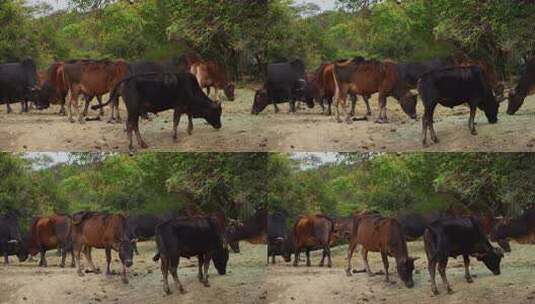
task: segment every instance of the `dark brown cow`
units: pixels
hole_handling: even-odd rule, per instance
[[[126,61],[122,60],[118,60],[114,61],[106,60],[97,61],[93,60],[80,60],[66,62],[62,64],[58,64],[53,71],[54,76],[57,80],[53,82],[69,88],[71,95],[68,105],[68,116],[70,122],[74,122],[72,115],[72,107],[74,106],[76,114],[80,123],[84,123],[84,118],[87,113],[88,102],[83,112],[79,112],[78,102],[78,98],[83,95],[88,96],[101,96],[110,92],[116,85],[121,80],[127,76],[128,72],[128,65]],[[102,116],[102,110],[98,113]]]
[[[387,97],[392,96],[398,100],[404,112],[409,116],[414,119],[416,118],[416,106],[417,96],[412,94],[407,84],[401,80],[399,71],[395,63],[387,61],[383,62],[372,60],[365,60],[362,56],[349,61],[336,63],[333,70],[336,84],[335,102],[336,108],[336,121],[341,122],[339,110],[341,104],[347,123],[351,123],[351,115],[347,114],[346,101],[348,93],[365,96],[370,96],[378,92],[379,94],[379,116],[376,122],[381,123],[385,123],[388,121],[386,111]]]
[[[350,217],[337,217],[335,220],[335,227],[334,232],[333,239],[331,243],[334,244],[338,241],[350,241],[351,239],[352,234],[353,230],[353,216],[348,216]]]
[[[324,105],[326,101],[328,105],[327,115],[332,115],[331,107],[336,91],[336,85],[333,72],[334,67],[334,63],[323,63],[316,72],[314,76],[315,83],[318,88],[318,95],[316,98],[322,107],[325,112]],[[351,110],[350,115],[353,116],[355,115],[355,109],[356,105],[357,97],[356,95],[350,94],[351,100]],[[371,116],[371,109],[369,104],[369,100],[370,96],[366,95],[363,98],[365,102],[367,110],[366,116]]]
[[[254,215],[242,222],[234,221],[230,223],[226,229],[224,237],[225,241],[229,244],[232,250],[236,253],[240,253],[239,245],[239,241],[244,240],[252,244],[267,244],[267,223],[268,211],[265,209],[261,209],[256,211]]]
[[[61,260],[60,267],[64,267],[67,253],[71,253],[72,258],[71,267],[75,267],[75,263],[71,239],[71,220],[69,216],[63,215],[56,214],[46,217],[39,217],[35,218],[31,226],[31,235],[28,246],[28,251],[32,256],[40,253],[40,259],[39,266],[47,267],[46,254],[46,250],[56,249],[61,250]]]
[[[535,58],[533,58],[527,62],[519,80],[515,88],[510,92],[508,97],[509,101],[507,112],[508,115],[513,115],[519,110],[523,103],[526,97],[535,94]]]
[[[192,64],[190,68],[190,72],[195,76],[199,84],[202,89],[207,88],[207,95],[210,96],[210,88],[213,87],[215,92],[215,101],[219,102],[223,101],[220,95],[220,90],[224,91],[225,95],[229,101],[234,101],[235,97],[235,88],[234,84],[227,80],[226,73],[222,66],[214,61],[200,61]]]
[[[350,277],[352,268],[351,261],[355,249],[358,244],[362,245],[362,257],[366,271],[370,276],[374,276],[368,264],[367,255],[369,251],[382,253],[381,254],[386,276],[385,280],[390,283],[388,257],[390,256],[395,258],[398,275],[408,288],[412,288],[414,285],[412,275],[414,268],[414,261],[418,258],[413,258],[409,256],[407,247],[402,228],[399,222],[393,218],[388,218],[373,214],[374,215],[358,215],[354,216],[353,232],[350,245],[348,249],[346,274]]]
[[[111,253],[112,249],[118,252],[123,267],[122,272],[122,281],[128,284],[127,273],[127,268],[131,267],[133,263],[133,244],[136,240],[132,236],[130,230],[127,226],[126,218],[122,215],[93,212],[80,212],[73,215],[73,224],[72,229],[75,258],[78,268],[78,274],[82,276],[84,275],[82,266],[80,262],[80,256],[82,249],[92,271],[98,274],[100,271],[94,264],[91,257],[91,248],[105,249],[107,265],[106,270],[106,275],[111,275],[110,262],[111,264]]]
[[[332,264],[330,251],[330,247],[334,232],[334,221],[326,216],[321,214],[311,215],[301,216],[296,222],[293,229],[294,245],[295,252],[293,266],[298,266],[300,251],[305,250],[307,260],[306,262],[306,266],[311,266],[310,257],[310,251],[316,248],[323,248],[323,255],[328,257],[327,267],[332,267]],[[323,267],[323,258],[318,266]]]
[[[500,241],[505,241],[508,239],[513,239],[521,244],[535,244],[535,207],[527,210],[521,215],[512,219],[508,218],[505,219],[496,225],[496,228],[492,231],[491,236],[491,240],[497,240],[500,244]]]

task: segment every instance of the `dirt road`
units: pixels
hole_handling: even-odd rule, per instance
[[[185,133],[187,119],[182,119],[178,142],[172,141],[172,111],[161,113],[150,121],[141,121],[141,133],[151,149],[167,151],[235,151],[239,152],[256,151],[290,152],[345,151],[421,151],[421,122],[409,119],[401,110],[396,100],[390,98],[388,103],[389,124],[378,124],[374,122],[377,111],[377,95],[371,100],[373,115],[368,121],[359,121],[349,125],[336,123],[333,117],[321,116],[319,105],[312,109],[303,109],[296,114],[289,114],[287,105],[281,105],[281,113],[275,114],[271,106],[258,116],[250,115],[254,92],[252,87],[237,89],[237,101],[224,103],[222,130],[215,130],[200,119],[194,122],[195,127],[192,137]],[[0,106],[0,151],[127,151],[127,143],[123,124],[106,124],[109,108],[103,121],[90,121],[83,125],[69,123],[66,118],[57,116],[58,106],[42,111],[33,110],[30,114],[6,114],[5,106]],[[526,100],[524,107],[514,116],[505,115],[506,102],[501,106],[498,125],[489,125],[483,113],[478,110],[477,123],[478,136],[470,135],[467,128],[468,110],[463,107],[453,109],[438,107],[435,126],[441,143],[429,146],[425,151],[535,151],[535,129],[531,127],[535,121],[535,96]],[[364,113],[363,101],[358,103],[358,116]],[[418,111],[420,117],[423,111],[420,101]],[[18,105],[13,105],[14,110],[18,112]],[[97,113],[91,112],[92,117]]]
[[[414,275],[415,287],[411,289],[405,287],[395,272],[395,262],[391,259],[390,268],[394,273],[391,278],[397,283],[391,286],[384,282],[384,276],[380,275],[370,278],[366,274],[360,273],[348,278],[345,274],[345,258],[347,245],[333,249],[334,265],[332,269],[313,266],[309,268],[302,266],[296,268],[283,262],[275,266],[268,266],[268,303],[304,303],[308,304],[333,303],[373,303],[396,304],[402,303],[451,304],[493,304],[512,304],[535,303],[535,286],[532,281],[535,274],[535,254],[531,245],[513,245],[513,252],[507,255],[502,262],[502,275],[495,276],[481,263],[473,259],[471,272],[474,276],[474,283],[468,284],[464,278],[464,270],[461,258],[449,262],[447,274],[454,293],[449,296],[445,291],[437,272],[437,282],[441,295],[432,297],[424,250],[422,242],[410,243],[409,250],[411,256],[421,257],[416,262],[417,273]],[[371,271],[379,271],[383,269],[379,254],[369,253]],[[353,265],[358,268],[363,268],[359,253],[354,257]],[[318,265],[320,258],[319,253],[315,253],[312,259],[313,265]]]
[[[231,254],[226,276],[219,276],[212,265],[209,279],[212,287],[207,288],[198,282],[196,275],[197,267],[191,267],[197,259],[187,260],[182,258],[178,274],[186,290],[186,294],[175,293],[174,284],[170,284],[173,294],[167,296],[163,293],[159,264],[152,261],[154,250],[154,242],[139,243],[140,255],[134,257],[134,265],[129,276],[130,282],[127,286],[122,283],[119,274],[108,278],[103,274],[87,274],[81,279],[73,268],[60,269],[57,265],[57,258],[53,250],[49,255],[49,268],[39,268],[36,263],[20,263],[16,262],[9,266],[0,265],[0,303],[16,304],[21,303],[55,304],[62,303],[126,303],[130,304],[165,303],[265,303],[266,294],[265,283],[265,246],[253,246],[244,242],[240,245],[242,254]],[[105,262],[103,250],[93,250],[97,266],[104,270]],[[112,269],[119,271],[121,266],[115,259],[112,263]]]

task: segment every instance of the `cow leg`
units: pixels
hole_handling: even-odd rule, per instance
[[[364,95],[363,98],[364,99],[367,110],[367,116],[371,116],[372,114],[370,106],[369,101],[370,96],[368,96]]]
[[[92,248],[88,246],[86,246],[84,252],[84,254],[87,260],[91,270],[94,273],[100,273],[100,271],[94,264],[92,260],[92,258],[91,254]]]
[[[2,251],[4,251],[4,264],[7,265],[9,264],[9,259],[7,251],[7,245],[6,248]]]
[[[350,116],[355,116],[355,112],[356,104],[358,99],[357,95],[352,95],[350,96],[351,102],[351,107]]]
[[[203,274],[202,269],[204,268],[202,268],[204,264],[204,257],[202,254],[198,256],[198,281],[202,283],[203,278]]]
[[[300,254],[299,249],[296,245],[294,257],[294,261],[293,266],[296,267],[298,266],[299,256]]]
[[[438,295],[439,293],[438,289],[436,285],[436,278],[435,280],[436,274],[437,262],[435,261],[431,261],[429,257],[428,258],[428,270],[430,275],[431,283],[431,288],[434,295]]]
[[[106,262],[106,275],[110,275],[112,274],[110,264],[111,266],[111,248],[107,247],[109,248],[105,248]]]
[[[148,146],[144,141],[141,136],[139,129],[139,117],[134,123],[134,129],[138,143],[139,144],[141,148],[145,149],[149,147]]]
[[[66,101],[66,97],[63,97],[60,101],[60,110],[58,114],[61,116],[65,116],[66,115],[65,106]]]
[[[292,113],[296,113],[296,100],[294,99],[290,99],[289,104],[289,112]]]
[[[468,122],[470,133],[473,135],[477,135],[477,132],[475,128],[475,117],[477,109],[478,108],[474,105],[470,104],[470,111],[469,124]]]
[[[93,98],[94,97],[84,96],[84,100],[85,102],[83,114],[84,117],[87,116],[88,112],[88,109],[91,102]]]
[[[58,254],[59,252],[61,254],[61,258],[60,267],[63,268],[65,267],[65,263],[67,254],[67,250],[65,250],[65,247],[62,247],[58,248]],[[63,244],[62,246],[64,246]]]
[[[122,267],[122,281],[124,284],[128,284],[127,269],[126,265],[123,262]]]
[[[104,111],[102,105],[102,96],[96,96],[98,104],[100,107],[99,112],[99,116],[97,117],[104,116]],[[112,103],[112,107],[113,109],[113,105]]]
[[[422,144],[425,148],[427,145],[427,134],[428,128],[427,124],[428,120],[427,115],[425,112],[424,115],[422,117]]]
[[[177,110],[174,111],[173,120],[173,138],[174,142],[177,142],[178,140],[178,127],[182,113]]]
[[[305,250],[306,258],[306,266],[309,267],[311,266],[310,255],[310,251],[307,247]]]
[[[210,285],[208,281],[208,272],[210,264],[210,260],[211,260],[210,256],[205,256],[204,261],[204,265],[203,270],[204,274],[203,285],[206,287],[210,287]]]
[[[178,272],[177,274],[179,262],[179,257],[177,256],[170,259],[170,271],[175,283],[176,287],[182,295],[183,294],[185,293],[185,291],[178,277]]]
[[[43,267],[47,267],[46,254],[46,250],[43,248],[41,248],[40,251],[40,261],[39,266]]]
[[[276,103],[274,101],[273,104],[275,113],[279,113],[279,109]]]
[[[366,272],[371,277],[375,275],[371,270],[368,261],[368,251],[366,248],[362,247],[361,255],[362,257]]]
[[[376,123],[387,123],[388,121],[388,119],[386,113],[387,98],[384,93],[380,92],[379,97],[379,115],[377,121],[376,119]]]
[[[171,294],[171,290],[170,290],[168,281],[169,267],[169,260],[166,255],[164,258],[162,255],[161,260],[161,270],[163,278],[163,288],[165,293],[167,294]]]
[[[275,265],[276,263],[276,257],[273,253],[272,258],[272,264]]]
[[[188,135],[192,135],[193,129],[193,119],[192,115],[188,114],[188,126],[187,131]]]
[[[448,261],[447,259],[443,261],[440,261],[438,264],[438,269],[441,276],[443,282],[446,287],[447,291],[449,294],[453,293],[453,292],[447,279],[446,272],[446,270]]]
[[[85,275],[83,272],[83,267],[80,260],[81,256],[82,246],[80,245],[76,245],[74,249],[75,255],[74,254],[75,260],[75,262],[78,269],[77,272],[79,276],[83,276]]]
[[[329,247],[328,243],[325,249],[326,254],[328,259],[327,266],[329,268],[333,267],[332,266],[332,262],[331,257],[330,245]]]
[[[352,271],[352,265],[351,261],[352,261],[353,254],[357,246],[357,243],[352,241],[351,242],[348,248],[347,255],[347,260],[346,275],[348,276],[352,276],[351,269]]]
[[[74,268],[76,266],[75,263],[75,257],[74,250],[71,248],[69,251],[71,255],[71,268]]]
[[[7,113],[9,114],[13,112],[12,111],[9,101],[7,101],[6,104]]]
[[[132,245],[133,249],[135,253],[135,255],[139,255],[138,247],[137,246],[137,242],[133,242]]]
[[[473,283],[473,281],[472,277],[470,273],[470,260],[468,255],[463,255],[464,266],[465,270],[465,277],[467,282],[469,283]]]
[[[393,283],[390,281],[389,274],[389,267],[388,256],[386,252],[381,252],[381,255],[383,264],[385,271],[385,281],[388,283]]]
[[[439,141],[434,128],[434,113],[435,107],[433,107],[429,117],[428,125],[430,130],[431,138],[431,139],[434,143],[438,143]],[[436,107],[436,104],[435,105]]]

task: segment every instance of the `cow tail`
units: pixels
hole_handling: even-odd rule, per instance
[[[157,251],[153,258],[153,261],[156,262],[160,259],[161,255],[167,256],[167,250],[166,246],[165,241],[162,236],[163,235],[161,225],[156,226],[155,236],[155,240],[157,245]]]
[[[39,217],[35,217],[32,221],[32,223],[30,229],[31,236],[30,237],[30,244],[27,244],[31,247],[38,248],[40,247],[40,242],[38,233],[37,224],[39,220]]]
[[[432,234],[433,240],[430,240],[429,244],[431,247],[432,254],[430,260],[433,261],[443,260],[445,258],[447,259],[445,246],[443,246],[443,241],[440,236],[442,235],[432,227],[429,225],[425,228]]]
[[[332,70],[332,74],[334,82],[335,89],[333,101],[336,105],[339,98],[340,92],[338,81],[336,75],[337,64],[335,63],[334,62]]]

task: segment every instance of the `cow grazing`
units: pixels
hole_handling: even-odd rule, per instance
[[[511,91],[508,97],[509,101],[507,110],[507,114],[513,115],[519,110],[527,96],[535,94],[535,57],[527,62],[524,70],[522,73],[517,85],[513,91]]]
[[[141,241],[147,240],[155,236],[155,232],[156,226],[164,222],[166,220],[163,216],[151,214],[143,214],[141,215],[133,215],[127,217],[127,224],[133,236],[136,240]],[[139,254],[136,243],[134,243],[133,246],[134,251],[137,255]]]
[[[394,63],[386,61],[382,62],[371,60],[367,60],[361,57],[357,57],[351,61],[339,62],[336,63],[333,70],[336,84],[335,102],[336,108],[336,120],[341,123],[340,112],[340,104],[346,118],[346,122],[351,123],[351,115],[347,112],[346,105],[346,101],[348,93],[365,96],[371,96],[372,94],[379,93],[379,116],[376,122],[380,123],[384,123],[388,121],[386,111],[387,97],[392,96],[398,100],[404,112],[409,116],[414,119],[416,118],[416,107],[417,97],[410,92],[410,88],[401,78],[398,66]]]
[[[73,252],[71,234],[71,220],[69,216],[56,214],[48,217],[38,217],[33,220],[31,227],[31,236],[28,244],[27,245],[29,254],[33,256],[39,253],[40,255],[40,259],[39,266],[47,267],[46,254],[46,250],[57,249],[61,252],[61,260],[60,267],[64,267],[67,253],[71,253],[72,258],[71,267],[75,267],[74,253]]]
[[[511,238],[521,244],[535,244],[535,207],[527,210],[521,215],[512,219],[506,219],[496,225],[496,227],[491,234],[491,238],[500,242],[506,241]]]
[[[368,264],[367,255],[369,251],[376,252],[380,252],[385,271],[385,278],[386,282],[390,283],[388,257],[394,257],[396,262],[396,268],[399,276],[407,288],[412,288],[414,284],[412,276],[414,268],[414,261],[419,258],[414,258],[409,256],[405,238],[400,224],[396,219],[384,217],[376,214],[367,214],[354,216],[353,231],[347,257],[348,261],[346,272],[347,276],[351,276],[352,265],[351,260],[355,249],[358,244],[362,245],[362,257],[366,271],[370,276],[374,276]]]
[[[452,290],[446,276],[446,269],[449,257],[455,258],[460,255],[463,256],[465,271],[465,277],[468,283],[473,282],[469,269],[470,261],[469,257],[473,256],[484,263],[489,270],[496,275],[500,275],[500,263],[503,256],[503,251],[499,248],[492,247],[480,225],[473,217],[451,217],[439,219],[429,225],[424,234],[425,249],[428,261],[428,270],[430,274],[432,291],[435,295],[439,294],[436,284],[435,277],[436,270],[438,264],[438,270],[449,294]]]
[[[9,103],[21,102],[21,112],[28,112],[28,101],[35,101],[39,91],[37,71],[35,63],[33,59],[27,58],[18,63],[10,63],[0,64],[0,104],[6,103],[7,113],[11,113],[12,110]]]
[[[222,275],[226,274],[226,267],[229,256],[228,250],[223,245],[223,240],[222,236],[218,231],[218,223],[211,217],[184,218],[176,218],[165,222],[157,226],[156,231],[156,241],[158,249],[158,254],[153,258],[155,262],[161,258],[161,269],[163,277],[163,288],[165,293],[170,294],[171,292],[168,281],[168,275],[170,271],[177,288],[181,293],[185,292],[183,287],[178,277],[177,271],[180,257],[190,258],[194,256],[198,257],[198,279],[204,286],[209,287],[208,276],[208,272],[211,260],[213,260],[218,273]]]
[[[207,95],[210,96],[210,88],[213,87],[215,92],[215,101],[221,102],[220,90],[222,90],[229,101],[234,101],[235,97],[235,88],[234,84],[227,80],[226,72],[221,65],[214,61],[200,61],[192,64],[190,68],[190,72],[195,76],[201,88],[207,88]]]
[[[256,115],[262,112],[269,104],[274,104],[275,112],[279,112],[277,104],[289,102],[290,106],[289,111],[294,114],[296,110],[295,105],[296,101],[305,101],[309,108],[314,108],[314,101],[312,96],[306,92],[310,89],[305,79],[305,66],[302,60],[297,59],[293,61],[281,63],[269,64],[267,68],[267,75],[266,80],[262,89],[256,91],[252,108],[251,113]]]
[[[293,266],[298,266],[300,251],[305,250],[307,260],[306,262],[306,266],[311,266],[310,257],[310,251],[318,247],[322,248],[324,251],[324,256],[326,255],[328,260],[327,265],[328,267],[332,267],[332,263],[330,251],[330,247],[334,232],[334,221],[325,215],[319,214],[303,216],[300,216],[294,225],[293,232],[294,245],[295,249]],[[324,260],[323,257],[319,265],[322,268],[324,265]]]
[[[127,134],[129,141],[129,150],[134,151],[132,137],[134,131],[136,135],[138,143],[142,148],[148,148],[148,146],[141,137],[139,130],[139,117],[150,112],[156,113],[171,109],[174,109],[173,129],[173,140],[178,141],[178,134],[177,130],[182,114],[188,114],[188,127],[187,131],[190,135],[193,130],[193,118],[203,118],[216,129],[221,129],[221,118],[222,110],[221,106],[208,98],[200,88],[195,78],[192,74],[183,72],[176,74],[160,74],[156,73],[131,76],[119,82],[113,90],[112,95],[116,95],[115,90],[121,90],[120,94],[123,98],[126,105],[128,114],[127,123]],[[111,102],[111,98],[107,103],[102,106],[105,106]],[[97,109],[101,106],[94,106],[93,109]]]
[[[243,223],[236,221],[234,223],[230,223],[226,229],[224,237],[235,253],[239,253],[239,241],[244,240],[252,244],[267,244],[268,216],[268,211],[265,209],[259,209],[250,217],[246,219]]]
[[[271,256],[272,265],[276,263],[275,259],[276,255],[281,255],[283,252],[284,243],[289,237],[288,233],[287,224],[287,214],[284,212],[276,212],[268,215],[267,224],[267,242],[268,246],[267,251],[267,264],[269,264],[269,260]]]
[[[78,269],[78,274],[83,277],[84,273],[80,261],[80,256],[82,249],[91,269],[95,273],[101,272],[94,264],[91,257],[91,248],[105,249],[107,265],[106,270],[106,275],[111,275],[111,271],[110,267],[112,250],[117,251],[122,265],[122,280],[125,284],[128,283],[127,274],[127,268],[131,267],[133,263],[133,248],[132,244],[136,241],[131,234],[127,224],[126,218],[122,215],[93,212],[80,212],[72,215],[72,237],[76,262]]]
[[[462,67],[437,70],[424,74],[421,78],[418,85],[418,90],[423,102],[425,110],[422,120],[423,135],[422,142],[425,147],[427,144],[427,131],[430,131],[432,141],[436,143],[439,141],[436,135],[433,125],[433,116],[437,103],[451,108],[468,102],[470,109],[469,128],[472,135],[477,135],[474,121],[477,108],[483,110],[490,124],[497,123],[498,119],[497,117],[499,105],[489,85],[487,84],[479,67],[473,66],[471,67]]]
[[[17,215],[13,212],[9,212],[5,214],[0,214],[0,255],[4,255],[4,264],[9,264],[9,255],[16,255],[21,262],[26,260],[28,256],[26,249],[25,251],[24,241],[20,233],[18,219]]]

